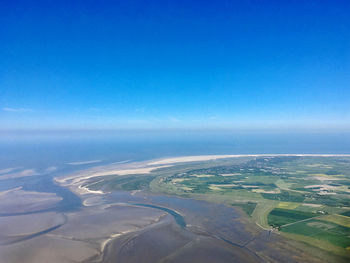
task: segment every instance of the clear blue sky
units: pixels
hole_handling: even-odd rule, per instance
[[[245,0],[235,1],[91,1],[87,0],[63,1],[5,1],[0,3],[0,129],[18,129],[171,128],[329,128],[342,130],[350,127],[350,0],[270,1]]]

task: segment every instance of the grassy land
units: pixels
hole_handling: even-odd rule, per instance
[[[350,209],[349,211],[343,212],[342,215],[350,217]]]
[[[278,208],[275,208],[269,213],[268,218],[268,224],[274,227],[278,227],[307,219],[317,216],[317,214],[295,210]]]
[[[304,221],[281,228],[281,231],[300,235],[309,237],[327,242],[335,246],[345,248],[350,247],[350,237],[349,239],[350,232],[349,228],[338,225],[331,222],[325,222],[320,220],[312,219],[313,220]]]
[[[232,206],[240,207],[247,215],[251,216],[255,209],[257,205],[257,203],[252,202],[249,202],[245,203],[233,203]]]
[[[248,214],[255,223],[264,228],[277,227],[284,233],[293,238],[313,245],[317,247],[329,250],[343,255],[348,255],[346,248],[350,239],[348,232],[350,225],[348,218],[350,206],[348,190],[350,186],[350,158],[325,158],[317,157],[307,158],[293,157],[289,158],[278,157],[253,160],[248,161],[242,164],[211,167],[189,171],[185,173],[175,174],[164,179],[161,189],[169,189],[174,194],[195,197],[199,195],[210,201],[229,203],[238,206]],[[332,228],[323,228],[320,222],[334,224]],[[310,235],[311,231],[316,235]]]
[[[269,226],[267,218],[268,214],[275,208],[276,204],[275,202],[267,201],[260,201],[257,206],[252,215],[253,220],[260,226],[264,228],[268,228]]]
[[[350,217],[342,215],[328,215],[321,218],[321,220],[325,221],[332,222],[341,226],[342,226],[346,227],[350,229]]]

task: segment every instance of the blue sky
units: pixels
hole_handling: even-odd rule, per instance
[[[350,1],[253,1],[165,1],[30,1],[1,1],[0,14],[0,129],[89,129],[160,128],[307,129],[323,129],[350,130]]]

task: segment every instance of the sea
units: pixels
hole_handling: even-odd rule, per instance
[[[0,132],[0,169],[19,166],[23,167],[44,168],[61,165],[67,163],[99,160],[105,163],[128,160],[135,161],[166,157],[193,155],[220,154],[337,154],[350,154],[350,132],[317,133],[313,132],[302,133],[276,132],[241,132],[219,131],[111,131],[78,131],[36,132]]]

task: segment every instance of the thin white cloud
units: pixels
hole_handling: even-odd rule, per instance
[[[32,110],[25,108],[17,108],[6,107],[2,108],[3,111],[10,112],[27,112]]]

